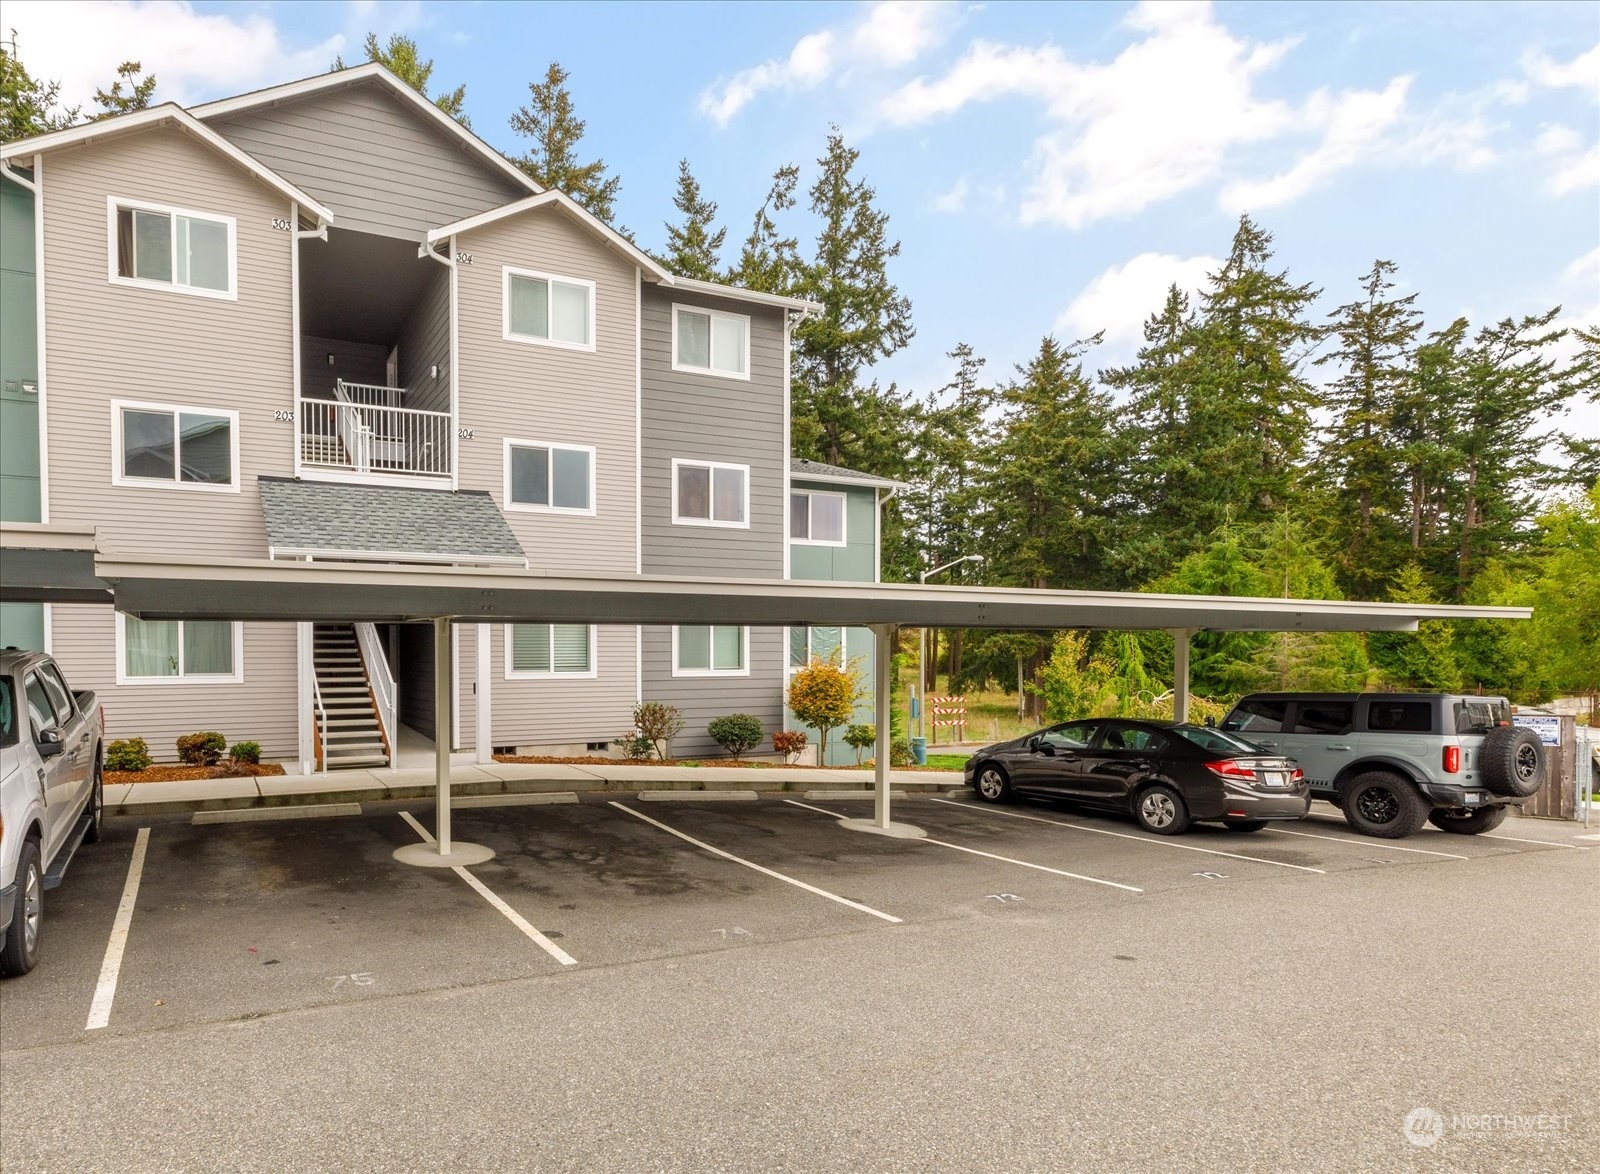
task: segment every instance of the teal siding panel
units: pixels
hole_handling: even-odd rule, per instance
[[[790,578],[800,580],[807,579],[829,581],[872,582],[876,580],[876,505],[875,490],[869,489],[846,489],[846,545],[842,547],[817,546],[791,543]],[[793,490],[807,489],[822,492],[841,492],[841,486],[806,482],[797,478],[792,481]]]
[[[42,520],[41,506],[35,244],[33,196],[25,189],[7,180],[0,180],[0,520],[34,522]]]
[[[14,647],[34,651],[45,651],[44,605],[36,603],[7,603],[0,603],[0,648]]]

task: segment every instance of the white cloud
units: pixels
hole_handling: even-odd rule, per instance
[[[963,176],[957,179],[951,188],[943,192],[935,194],[930,205],[935,212],[954,214],[965,210],[971,190],[971,185],[967,177]]]
[[[825,28],[799,37],[787,57],[770,59],[706,88],[699,97],[699,111],[719,126],[725,126],[758,96],[773,91],[806,90],[855,65],[873,71],[902,68],[941,41],[958,12],[954,4],[926,0],[886,0],[872,6],[852,28]]]
[[[1551,195],[1561,197],[1586,188],[1600,185],[1600,143],[1562,158],[1546,182],[1546,186]]]
[[[186,104],[323,72],[346,45],[342,34],[300,51],[288,48],[270,17],[259,11],[234,10],[226,13],[202,13],[183,0],[112,0],[102,3],[84,3],[73,0],[6,0],[3,24],[17,30],[21,58],[35,77],[61,81],[63,98],[70,106],[89,102],[95,90],[109,85],[122,61],[135,60],[158,79],[157,99]]]
[[[1522,66],[1529,79],[1538,85],[1548,88],[1580,88],[1589,90],[1600,99],[1600,43],[1594,47],[1565,64],[1554,61],[1541,51],[1531,51],[1523,55]]]
[[[1104,342],[1109,351],[1131,354],[1142,343],[1144,322],[1163,306],[1169,287],[1175,284],[1192,297],[1206,283],[1207,275],[1221,268],[1222,260],[1209,256],[1180,257],[1172,254],[1144,252],[1095,276],[1057,318],[1055,329],[1078,339],[1104,330]]]
[[[1411,77],[1398,77],[1382,91],[1348,91],[1333,99],[1325,91],[1314,94],[1306,103],[1305,116],[1310,123],[1324,127],[1322,142],[1284,171],[1264,180],[1236,182],[1225,187],[1220,196],[1224,206],[1235,210],[1272,208],[1294,201],[1338,173],[1371,156],[1376,146],[1404,115]]]
[[[1549,156],[1562,155],[1578,149],[1581,145],[1581,136],[1571,127],[1561,124],[1544,124],[1534,143],[1534,150],[1539,154]]]

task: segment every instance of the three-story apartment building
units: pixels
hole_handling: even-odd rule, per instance
[[[799,549],[835,541],[832,505],[824,501],[799,534],[788,442],[790,328],[812,303],[676,277],[562,193],[541,190],[505,159],[380,67],[367,65],[188,109],[168,104],[3,147],[4,441],[0,510],[7,519],[95,527],[101,551],[404,564],[512,564],[559,573],[788,577]],[[455,730],[433,729],[432,628],[426,624],[300,625],[138,620],[95,605],[7,605],[2,641],[47,642],[72,679],[102,692],[110,737],[142,736],[163,759],[178,735],[203,728],[260,741],[265,756],[315,768],[392,763],[404,744],[447,736],[457,748],[569,753],[605,750],[642,697],[678,704],[689,723],[675,752],[714,753],[704,724],[719,713],[752,712],[779,729],[793,634],[747,628],[462,624],[457,646]],[[853,488],[873,498],[837,521],[840,550],[870,542],[875,579],[879,496],[894,485],[869,478]]]

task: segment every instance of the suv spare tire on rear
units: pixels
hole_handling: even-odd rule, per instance
[[[1543,746],[1536,734],[1529,730],[1513,726],[1499,726],[1486,735],[1479,751],[1482,776],[1488,789],[1498,795],[1515,798],[1532,796],[1541,788],[1546,778],[1546,759]]]

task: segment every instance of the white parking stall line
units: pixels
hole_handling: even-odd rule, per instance
[[[932,844],[1011,864],[1034,869],[1059,876],[1117,888],[1136,893],[1144,892],[1143,888],[1088,876],[987,852],[928,837],[909,842]],[[783,800],[787,803],[839,819],[849,818],[838,813],[793,800]]]
[[[1373,848],[1377,848],[1423,854],[1461,860],[1470,860],[1474,858],[1465,855],[1413,848],[1386,843],[1380,839],[1373,837],[1359,840],[1347,837],[1321,835],[1291,830],[1287,828],[1275,827],[1270,830],[1279,833]]]
[[[1486,838],[1538,845],[1548,847],[1553,847],[1584,851],[1590,850],[1588,847],[1545,840],[1524,838],[1488,833],[1480,833],[1478,838]]]
[[[621,803],[611,800],[611,806],[710,853],[811,893],[894,924],[902,924],[902,919],[767,868],[701,841]]]
[[[577,961],[544,935],[465,868],[461,866],[452,866],[451,870],[466,882],[525,935],[563,966],[577,965]],[[436,843],[435,838],[407,811],[401,811],[399,815],[428,843]]]
[[[146,827],[138,830],[123,892],[116,913],[86,1025],[85,1030],[95,1030],[108,1026],[117,987],[122,959],[125,951],[146,855],[150,829]]]
[[[1326,875],[1326,870],[1252,856],[1108,830],[994,808],[984,807],[971,803],[928,797],[927,801],[959,807],[982,814],[1034,821],[1091,833],[1127,839],[1150,845],[1192,851],[1322,875]]]

